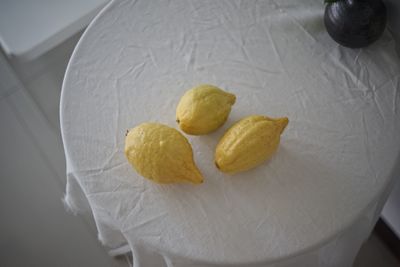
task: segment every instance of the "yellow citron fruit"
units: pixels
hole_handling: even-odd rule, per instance
[[[248,170],[257,166],[270,158],[276,151],[280,142],[280,136],[288,123],[288,117],[274,119],[264,116],[254,115],[242,119],[233,125],[224,135],[216,147],[215,156],[215,165],[223,172],[234,174],[235,173]]]
[[[196,184],[202,183],[203,179],[202,175],[194,162],[192,148],[188,141],[180,132],[173,128],[157,123],[143,123],[128,131],[125,141],[125,154],[128,160],[137,172],[144,177],[158,183],[174,183],[186,181]]]
[[[182,131],[188,134],[195,135],[203,135],[214,131],[224,124],[228,117],[231,110],[231,106],[235,103],[236,99],[235,95],[224,91],[212,85],[200,85],[187,91],[181,98],[176,111],[176,119]]]

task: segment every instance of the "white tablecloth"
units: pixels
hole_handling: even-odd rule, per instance
[[[386,32],[379,41],[367,48],[351,50],[337,45],[326,33],[322,19],[324,6],[321,0],[281,1],[196,1],[192,0],[158,1],[112,1],[89,26],[76,48],[69,64],[63,86],[61,104],[61,126],[67,161],[68,178],[66,202],[74,211],[93,211],[101,242],[112,248],[122,247],[117,252],[132,250],[135,266],[208,266],[212,264],[250,266],[350,266],[359,247],[371,231],[398,170],[400,145],[400,68],[391,36]],[[193,147],[196,162],[205,177],[205,183],[199,186],[187,185],[157,185],[139,176],[126,161],[123,151],[126,129],[147,121],[156,121],[176,127],[175,108],[183,91],[201,83],[211,83],[237,95],[237,101],[226,124],[215,133],[204,136],[187,136]],[[236,120],[249,114],[264,114],[270,116],[288,116],[290,121],[282,137],[281,146],[274,158],[256,169],[233,176],[226,175],[218,171],[213,164],[214,149],[221,135]]]

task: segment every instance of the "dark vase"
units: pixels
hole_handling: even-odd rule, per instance
[[[369,45],[378,39],[382,34],[385,28],[387,19],[386,8],[382,0],[337,0],[326,5],[324,17],[324,21],[327,32],[335,41],[343,46],[351,48],[361,48]]]

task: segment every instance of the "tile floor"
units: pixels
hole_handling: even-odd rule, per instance
[[[62,79],[70,55],[76,42],[80,38],[78,34],[32,63],[23,64],[11,61],[13,67],[22,82],[15,81],[14,72],[0,64],[0,122],[2,126],[0,133],[1,148],[0,153],[0,211],[2,215],[0,222],[0,266],[129,266],[126,258],[115,259],[109,256],[105,248],[98,242],[95,227],[90,217],[75,216],[66,212],[62,202],[65,186],[65,166],[63,150],[59,127],[58,109]],[[359,253],[354,266],[359,267],[390,267],[400,266],[400,262],[394,257],[376,235],[372,234]],[[4,61],[4,56],[0,55],[0,59]]]

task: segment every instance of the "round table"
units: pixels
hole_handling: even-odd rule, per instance
[[[367,238],[379,214],[398,169],[400,145],[400,83],[399,78],[400,70],[391,35],[386,31],[379,41],[365,49],[347,49],[336,44],[326,33],[322,19],[324,6],[321,0],[281,1],[198,1],[191,0],[155,1],[112,1],[92,22],[80,40],[69,63],[63,85],[61,103],[61,127],[67,161],[67,191],[65,201],[75,211],[92,211],[97,226],[100,240],[117,254],[132,251],[135,266],[350,266],[363,241]],[[227,122],[216,132],[203,136],[186,136],[193,147],[195,161],[205,178],[205,183],[198,186],[188,184],[158,185],[139,176],[128,163],[123,153],[126,130],[142,122],[150,121],[163,123],[176,128],[175,108],[185,90],[202,83],[214,84],[236,95],[237,99]],[[291,120],[282,137],[280,149],[270,161],[253,170],[232,176],[218,172],[213,163],[214,148],[225,130],[240,118],[253,114],[262,114],[273,117],[286,116]]]

